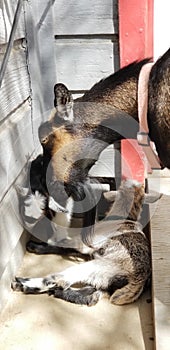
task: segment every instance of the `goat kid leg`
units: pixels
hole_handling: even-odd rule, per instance
[[[39,294],[43,293],[48,292],[49,289],[55,286],[55,282],[51,280],[48,281],[43,278],[29,278],[15,277],[15,278],[11,283],[11,287],[14,291],[18,291],[22,292],[26,294]]]
[[[67,289],[63,289],[59,287],[55,287],[51,289],[50,290],[48,294],[60,299],[64,300],[71,303],[82,305],[92,306],[96,304],[99,300],[102,294],[102,292],[101,291],[97,291],[94,287],[88,286],[87,287],[83,287],[78,289],[69,288]]]
[[[31,253],[40,254],[51,254],[68,255],[68,253],[76,255],[76,251],[78,255],[78,253],[87,255],[93,253],[93,249],[88,247],[83,244],[80,238],[75,238],[71,239],[64,239],[60,241],[55,244],[50,244],[42,242],[37,242],[30,240],[27,244],[26,249]]]
[[[38,294],[42,293],[47,292],[52,288],[56,286],[61,287],[65,289],[69,288],[72,285],[76,283],[83,282],[81,283],[91,284],[85,282],[88,281],[90,275],[95,272],[95,266],[94,261],[90,261],[84,263],[73,266],[59,273],[49,275],[43,278],[27,278],[17,277],[12,281],[11,286],[13,290],[23,292],[27,294]]]
[[[93,260],[82,263],[76,265],[66,269],[59,273],[49,275],[43,278],[22,278],[16,277],[12,284],[12,288],[17,291],[21,291],[25,293],[33,293],[37,294],[47,292],[52,288],[57,287],[64,289],[68,289],[69,287],[78,283],[82,283],[82,284],[94,287],[98,290],[100,289],[107,290],[110,278],[113,278],[113,275],[117,275],[120,271],[118,266],[112,266],[112,269],[108,272],[108,265],[106,262],[104,265],[100,259],[97,261],[95,259]]]
[[[72,246],[69,247],[69,245],[63,246],[58,246],[50,245],[46,243],[42,242],[29,241],[26,247],[28,252],[40,255],[53,254],[65,256],[74,257],[75,259],[78,258],[85,260],[89,260],[90,258],[90,251],[86,253],[81,252]]]

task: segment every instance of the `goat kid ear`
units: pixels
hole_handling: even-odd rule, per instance
[[[110,202],[114,202],[116,198],[117,194],[118,191],[111,191],[103,193],[104,198],[108,201]]]
[[[15,185],[16,192],[22,197],[26,197],[29,193],[29,188],[23,187],[19,185]]]
[[[155,202],[161,198],[163,194],[161,193],[155,192],[153,193],[145,193],[144,203],[146,204],[150,204]]]

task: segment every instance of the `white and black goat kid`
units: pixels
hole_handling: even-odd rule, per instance
[[[19,210],[21,215],[22,223],[27,231],[40,240],[40,242],[31,240],[27,242],[27,250],[32,253],[41,254],[50,254],[73,255],[79,256],[85,258],[85,255],[91,254],[91,248],[83,243],[83,239],[86,243],[89,239],[88,235],[89,231],[84,230],[81,225],[71,226],[73,216],[77,206],[79,214],[83,210],[83,206],[81,206],[81,202],[75,203],[72,197],[65,196],[68,198],[64,200],[64,206],[55,201],[53,197],[43,191],[43,193],[36,190],[32,192],[31,188],[27,187],[15,186],[20,200],[20,206]],[[93,192],[93,201],[92,205],[96,205],[100,198],[102,192],[108,190],[109,186],[106,184],[86,183],[84,187],[87,194],[87,199],[86,208],[89,203],[89,191]],[[83,220],[81,218],[82,223],[83,225]]]
[[[68,239],[68,228],[70,227],[70,223],[72,214],[73,201],[71,197],[68,200],[65,207],[62,206],[54,200],[51,196],[43,194],[38,191],[32,192],[30,188],[26,187],[16,186],[16,189],[20,199],[20,212],[23,225],[32,235],[44,242],[50,245],[54,245],[62,240]]]
[[[31,162],[27,177],[26,186],[24,187],[17,185],[15,186],[19,199],[19,206],[20,218],[25,229],[41,241],[49,244],[54,245],[56,241],[68,238],[68,228],[70,227],[70,223],[72,215],[73,202],[72,198],[67,196],[63,206],[55,201],[53,197],[49,195],[48,190],[46,186],[45,180],[46,180],[43,169],[43,157],[44,156],[40,155]]]
[[[30,168],[28,172],[27,187],[22,187],[16,184],[16,189],[19,199],[19,210],[23,226],[35,237],[39,239],[40,243],[31,240],[27,244],[27,251],[38,254],[46,254],[50,253],[57,254],[73,254],[73,250],[78,253],[78,251],[83,254],[88,254],[89,249],[83,242],[81,238],[83,234],[86,241],[86,230],[84,230],[81,236],[81,228],[79,227],[70,228],[72,219],[74,212],[84,213],[85,208],[89,208],[89,204],[93,208],[99,200],[102,192],[108,190],[109,186],[110,185],[98,183],[98,181],[94,179],[90,181],[88,179],[83,185],[85,196],[84,200],[81,202],[81,188],[78,202],[74,202],[73,197],[68,195],[65,190],[64,184],[60,184],[56,192],[55,183],[53,186],[54,195],[59,192],[59,196],[60,203],[57,201],[50,195],[45,182],[45,178],[42,163],[43,158],[40,154],[36,159],[32,161]]]
[[[112,191],[105,194],[109,201],[114,202],[105,220],[96,224],[94,230],[94,237],[91,242],[89,249],[91,260],[86,262],[80,263],[56,274],[52,274],[42,278],[24,278],[16,277],[12,283],[13,290],[37,294],[46,292],[53,295],[58,298],[77,304],[84,304],[90,306],[96,304],[103,295],[107,295],[112,303],[121,305],[133,302],[140,296],[146,283],[150,277],[151,271],[151,265],[150,246],[139,222],[142,206],[144,202],[153,202],[160,198],[160,194],[154,197],[145,194],[143,185],[133,181],[124,181],[121,185],[115,196],[115,192]],[[79,287],[75,288],[76,284]]]

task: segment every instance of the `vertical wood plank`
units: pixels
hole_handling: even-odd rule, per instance
[[[170,210],[170,196],[163,195],[163,196],[157,204],[156,209],[151,207],[151,228],[152,236],[151,234],[152,257],[152,288],[154,312],[155,340],[155,346],[156,350],[165,350],[169,349],[170,339],[170,281],[169,277],[170,265],[170,219],[168,214]],[[170,177],[166,179],[161,179],[162,182],[166,183],[166,188],[170,190]],[[150,179],[150,180],[152,184],[152,179]]]
[[[53,15],[52,10],[53,1],[34,1],[25,1],[26,37],[27,35],[28,51],[28,67],[31,80],[32,96],[33,128],[36,147],[38,147],[39,143],[37,133],[37,129],[41,122],[47,120],[50,111],[53,106],[53,87],[56,82],[55,56],[54,51]]]
[[[133,61],[143,59],[143,58],[153,56],[153,0],[146,0],[142,1],[138,0],[119,0],[119,20],[120,54],[120,61],[121,67],[125,66]],[[123,149],[126,150],[124,155],[123,153],[124,164],[122,166],[123,175],[125,178],[129,176],[129,172],[126,174],[126,163],[127,163],[131,173],[131,178],[136,177],[136,173],[140,167],[141,173],[138,180],[144,182],[145,176],[145,167],[143,167],[143,160],[146,156],[138,156],[143,153],[142,148],[138,145],[137,141],[132,142],[134,146],[133,149],[128,141],[123,140]],[[135,157],[138,161],[136,162],[135,169],[133,164]],[[130,155],[126,161],[126,154]]]
[[[146,57],[153,57],[153,0],[142,0],[144,1],[136,0],[119,0],[119,25],[120,47],[120,62],[122,67],[132,62],[132,61],[142,59]]]

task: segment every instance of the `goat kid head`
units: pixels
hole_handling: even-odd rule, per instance
[[[97,222],[91,231],[88,227],[83,228],[81,234],[83,243],[90,247],[93,247],[94,242],[98,243],[98,238],[102,237],[102,239],[106,240],[106,238],[112,236],[119,226],[120,228],[123,223],[128,224],[129,221],[134,222],[134,225],[139,224],[140,214],[141,216],[142,208],[144,203],[152,203],[158,200],[163,194],[157,193],[149,194],[145,194],[145,190],[144,185],[136,181],[132,180],[121,181],[122,183],[117,191],[111,191],[103,193],[104,197],[108,202],[112,203],[111,207],[106,216],[102,221]]]
[[[145,193],[145,190],[144,185],[134,180],[125,180],[127,181],[122,181],[120,188],[116,191],[104,192],[104,196],[109,202],[113,203],[113,205],[108,214],[108,216],[111,214],[122,218],[131,220],[136,221],[140,218],[140,216],[142,209],[143,203],[148,204],[156,202],[157,200],[161,198],[162,194],[157,192],[153,193]]]

